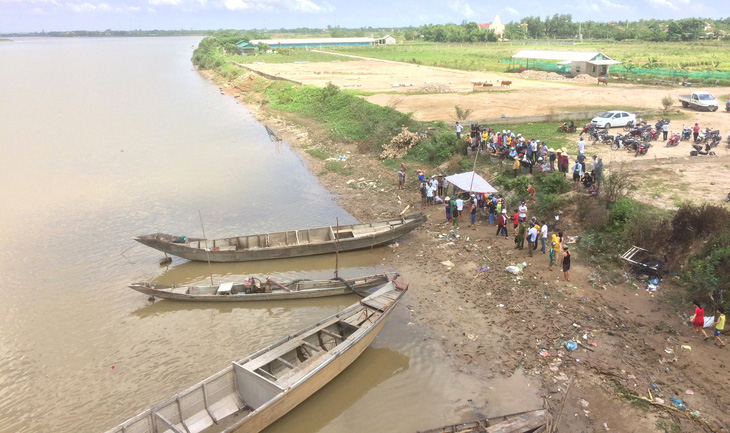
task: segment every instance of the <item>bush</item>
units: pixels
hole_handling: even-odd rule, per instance
[[[409,156],[419,161],[427,162],[433,165],[439,165],[455,154],[460,154],[465,151],[461,143],[452,132],[443,129],[438,131],[428,138],[410,150]],[[465,161],[469,161],[467,158]]]

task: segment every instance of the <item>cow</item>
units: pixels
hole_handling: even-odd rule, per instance
[[[608,82],[606,78],[602,77],[598,77],[600,78],[597,78],[597,84],[601,84],[601,83],[607,86]]]
[[[509,88],[512,83],[512,81],[504,81],[504,80],[500,82],[501,87],[504,87]]]

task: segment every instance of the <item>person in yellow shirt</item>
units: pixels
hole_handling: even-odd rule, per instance
[[[724,309],[721,307],[717,307],[718,318],[716,322],[714,335],[717,341],[715,344],[721,346],[719,347],[723,347],[726,345],[720,338],[721,333],[724,329],[725,323],[725,318]]]
[[[519,157],[515,156],[514,161],[513,168],[513,172],[514,178],[516,178],[520,167],[520,164]]]
[[[557,234],[553,232],[551,240],[555,245],[556,258],[557,257],[559,257],[560,249],[560,241]]]

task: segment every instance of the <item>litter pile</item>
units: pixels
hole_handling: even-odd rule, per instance
[[[381,159],[390,159],[401,158],[407,154],[409,149],[421,142],[421,136],[417,133],[411,132],[404,128],[401,133],[397,135],[387,144],[383,145],[383,150],[380,156]]]
[[[580,74],[573,78],[573,81],[587,83],[597,83],[597,81],[596,77],[591,76],[587,74]]]
[[[412,92],[431,93],[449,93],[453,92],[453,89],[447,85],[442,83],[426,83],[410,91]]]
[[[533,70],[526,70],[520,73],[521,78],[534,79],[546,80],[551,81],[565,81],[570,79],[562,75],[558,74],[554,72],[549,72]]]

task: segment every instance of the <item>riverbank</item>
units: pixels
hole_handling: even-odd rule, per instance
[[[437,342],[454,369],[468,374],[488,387],[491,378],[526,374],[529,389],[504,389],[505,394],[536,389],[560,420],[560,432],[601,431],[606,426],[613,431],[698,431],[702,426],[696,421],[671,417],[666,409],[650,410],[646,403],[624,396],[630,394],[645,396],[650,388],[668,404],[670,396],[677,396],[715,425],[728,425],[722,401],[729,390],[718,357],[724,354],[710,344],[689,339],[690,332],[668,303],[675,289],[668,280],[657,293],[645,292],[631,280],[600,268],[590,256],[575,255],[569,283],[563,280],[562,271],[547,269],[547,257],[538,252],[532,259],[523,251],[514,249],[512,241],[493,237],[495,229],[481,220],[476,231],[462,224],[459,238],[448,238],[450,226],[446,224],[442,206],[426,206],[422,209],[430,218],[423,227],[393,245],[382,259],[399,270],[403,279],[413,285],[407,302],[414,322],[426,328],[427,339]],[[223,92],[246,104],[256,118],[272,128],[299,153],[309,167],[349,213],[363,221],[392,216],[409,206],[411,210],[421,210],[415,179],[415,167],[408,167],[407,190],[398,191],[394,173],[371,152],[362,151],[356,143],[331,140],[322,126],[313,120],[271,110],[262,91],[269,85],[263,78],[246,74],[231,82],[209,75]],[[578,220],[567,209],[555,226],[569,236],[577,235]],[[504,272],[505,266],[524,262],[529,266],[518,278]],[[564,341],[575,338],[585,344],[572,353],[565,349]],[[536,203],[528,200],[528,207],[534,209]],[[693,350],[681,349],[688,344]]]

